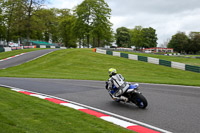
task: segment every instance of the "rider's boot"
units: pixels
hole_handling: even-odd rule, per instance
[[[126,102],[124,103],[128,102],[128,98],[123,96],[120,96],[119,98],[120,100]]]

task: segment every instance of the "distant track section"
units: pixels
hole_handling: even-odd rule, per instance
[[[6,68],[19,65],[32,60],[45,55],[49,53],[60,49],[44,49],[46,50],[41,50],[25,53],[27,54],[21,54],[17,56],[10,57],[2,60],[0,60],[0,69],[6,69]]]
[[[27,53],[22,53],[17,55],[16,55],[6,58],[0,60],[0,62],[8,60],[22,55]]]

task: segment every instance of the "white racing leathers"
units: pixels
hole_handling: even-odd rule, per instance
[[[111,76],[108,81],[108,87],[110,90],[113,86],[113,85],[117,88],[119,89],[113,94],[115,97],[120,97],[125,91],[126,93],[126,91],[129,87],[129,85],[123,80],[125,80],[123,76],[120,74],[116,74],[112,76]]]

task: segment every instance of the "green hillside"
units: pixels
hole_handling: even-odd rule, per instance
[[[72,79],[95,80],[108,80],[108,68],[112,67],[116,68],[120,74],[121,73],[125,77],[127,81],[134,82],[155,83],[170,84],[191,85],[200,86],[199,78],[200,80],[200,74],[192,72],[180,70],[163,66],[148,63],[144,62],[136,61],[123,58],[100,54],[92,52],[92,49],[68,49],[56,51],[36,60],[17,66],[3,70],[0,70],[0,77],[17,77],[50,78],[57,78]]]

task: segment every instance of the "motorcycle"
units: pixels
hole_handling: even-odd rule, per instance
[[[142,109],[145,109],[147,107],[148,103],[146,99],[142,94],[143,93],[139,92],[139,84],[137,83],[135,84],[129,84],[129,88],[121,95],[123,96],[129,99],[128,100],[127,102],[131,102],[133,103],[137,106]],[[120,100],[116,100],[116,98],[114,98],[113,94],[117,92],[115,91],[119,90],[113,85],[113,86],[111,90],[108,87],[108,82],[106,82],[106,87],[105,87],[109,93],[109,94],[114,101],[119,102],[120,102]]]

